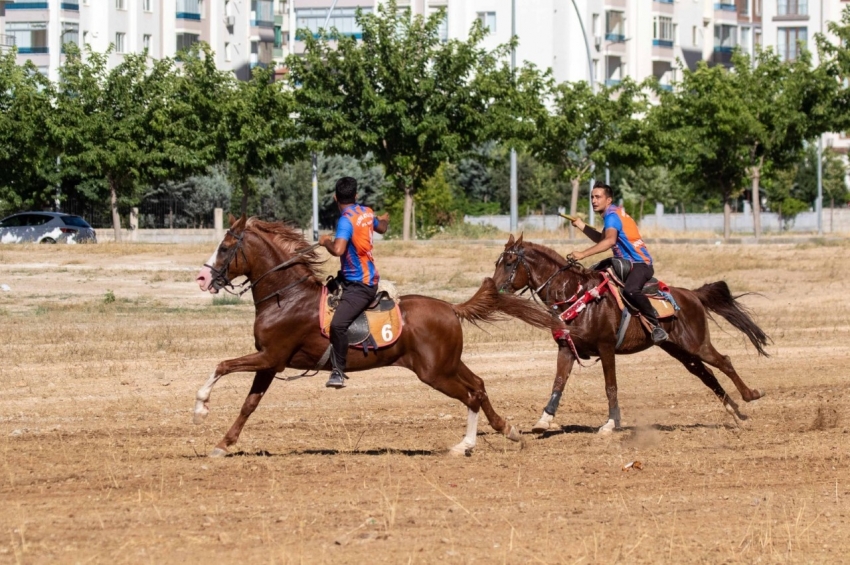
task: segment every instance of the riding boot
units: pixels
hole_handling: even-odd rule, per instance
[[[652,315],[642,314],[652,328],[651,333],[651,338],[654,344],[658,344],[668,340],[669,337],[667,333],[660,325],[658,318],[657,311],[651,307]]]

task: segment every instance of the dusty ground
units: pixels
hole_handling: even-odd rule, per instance
[[[846,275],[850,244],[738,246],[666,245],[653,248],[663,280],[686,287],[725,278],[734,290],[764,293],[743,299],[775,341],[766,360],[727,326],[713,330],[715,345],[731,357],[748,385],[767,391],[767,397],[743,408],[752,418],[738,428],[705,387],[659,350],[618,359],[624,430],[606,438],[593,433],[608,414],[600,366],[575,370],[557,418],[564,430],[540,438],[525,433],[524,449],[484,427],[472,458],[448,458],[444,451],[462,438],[466,409],[397,368],[356,374],[344,391],[324,389],[325,376],[275,383],[241,436],[238,455],[214,461],[205,457],[236,416],[251,379],[246,373],[227,376],[213,392],[210,418],[201,427],[190,424],[193,395],[219,360],[251,352],[253,309],[246,304],[216,305],[191,282],[212,246],[117,245],[0,247],[0,306],[0,563],[234,562],[283,563],[657,563],[846,563],[850,545],[850,441],[848,360],[850,328]],[[464,361],[485,380],[496,409],[526,430],[535,422],[549,394],[556,352],[547,334],[505,323],[485,331],[467,327]],[[384,242],[376,251],[383,274],[406,292],[419,292],[454,301],[466,300],[491,269],[500,248],[486,245],[411,245]],[[644,469],[623,472],[623,464],[638,460]]]

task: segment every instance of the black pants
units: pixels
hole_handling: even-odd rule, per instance
[[[347,333],[348,328],[376,297],[377,285],[371,286],[358,282],[342,280],[343,293],[339,304],[335,311],[330,327],[330,340],[332,347],[332,361],[333,367],[344,373],[346,366],[346,358],[349,345]]]
[[[624,294],[631,304],[637,307],[637,308],[650,324],[654,326],[658,325],[657,313],[651,304],[649,299],[642,293],[642,287],[654,276],[654,269],[651,265],[643,263],[634,263],[630,272],[625,282],[624,290]]]

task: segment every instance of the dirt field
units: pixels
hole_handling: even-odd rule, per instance
[[[205,457],[236,417],[252,377],[244,373],[227,376],[213,391],[210,416],[201,427],[190,423],[194,394],[219,360],[252,352],[253,309],[249,304],[217,305],[192,282],[197,269],[213,249],[209,245],[0,246],[0,309],[0,563],[659,563],[847,563],[850,552],[850,394],[850,305],[847,280],[850,243],[744,246],[655,245],[658,275],[668,283],[688,287],[724,278],[734,290],[764,293],[742,299],[774,341],[766,360],[728,326],[712,329],[715,345],[730,356],[747,384],[767,392],[767,397],[741,408],[752,417],[739,428],[706,387],[660,350],[617,359],[624,429],[607,438],[594,434],[608,414],[600,365],[574,371],[556,420],[564,429],[541,438],[526,433],[521,447],[483,426],[472,457],[450,458],[444,452],[463,437],[467,413],[461,405],[421,384],[411,373],[393,368],[355,374],[344,391],[324,389],[327,374],[274,384],[245,429],[234,456],[217,460]],[[547,333],[505,323],[485,330],[466,327],[465,362],[486,381],[495,409],[526,431],[537,419],[551,389],[556,350]],[[458,302],[467,299],[491,271],[501,248],[484,244],[410,245],[388,242],[376,249],[381,273],[402,289]],[[641,461],[643,470],[621,470],[630,461]],[[724,388],[739,399],[729,379],[719,376]]]

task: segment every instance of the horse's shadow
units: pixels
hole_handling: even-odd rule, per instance
[[[223,458],[251,457],[249,458],[276,457],[287,457],[307,455],[324,455],[328,456],[341,455],[359,455],[376,456],[392,454],[397,454],[410,457],[417,456],[431,456],[440,454],[441,452],[434,450],[396,449],[390,448],[356,449],[351,450],[329,449],[314,449],[294,450],[278,453],[273,453],[266,450],[259,450],[254,452],[240,451],[226,454]],[[185,455],[184,458],[194,459],[195,458],[207,458],[207,456],[202,454],[197,454],[193,455]]]
[[[654,424],[647,426],[624,426],[616,430],[616,432],[635,432],[649,429],[666,432],[679,431],[693,429],[717,429],[728,426],[721,424],[707,424],[698,423],[694,424],[676,424],[672,425],[658,424]],[[539,435],[538,439],[547,439],[551,437],[569,434],[598,434],[599,427],[580,425],[564,425],[558,430],[551,430]],[[537,435],[530,432],[524,432],[524,435]]]

